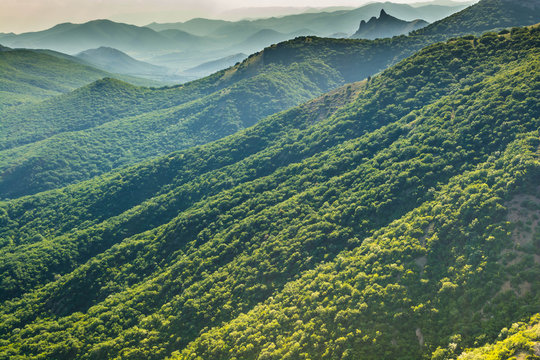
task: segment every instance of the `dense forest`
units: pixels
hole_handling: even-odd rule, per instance
[[[537,359],[540,355],[539,349],[540,337],[540,314],[536,314],[529,321],[513,323],[509,328],[503,328],[499,334],[496,343],[487,345],[477,349],[468,349],[458,357],[458,360],[488,360],[509,359],[513,358],[518,359]]]
[[[116,169],[183,149],[217,140],[250,126],[267,116],[300,104],[344,84],[362,80],[374,75],[428,45],[452,37],[512,26],[531,25],[540,20],[540,9],[534,1],[484,0],[479,3],[410,35],[372,41],[362,40],[303,37],[271,46],[236,65],[206,78],[175,87],[154,89],[136,87],[114,79],[102,79],[68,94],[39,102],[0,110],[0,174],[0,199],[7,199],[32,194],[89,179]]]
[[[534,355],[537,335],[533,330],[540,311],[540,133],[540,27],[532,26],[456,38],[430,46],[366,80],[346,85],[295,108],[242,124],[250,127],[215,142],[193,147],[62,188],[0,202],[0,358],[13,359],[339,359],[439,359]],[[374,64],[382,66],[372,53],[355,47],[356,41],[301,38],[269,48],[228,70],[201,81],[208,90],[238,75],[246,82],[265,76],[253,69],[287,69],[287,74],[303,74],[302,57],[318,64],[310,54],[318,49],[325,54],[312,76],[328,68],[328,88],[344,83],[349,71],[361,79],[364,68],[349,60],[369,53]],[[156,90],[129,87],[115,80],[104,80],[62,97],[67,101],[100,86],[121,91],[126,88],[150,102],[156,91],[169,94],[194,92],[191,102],[201,102],[198,85]],[[74,124],[60,118],[36,136],[59,136]],[[9,141],[28,142],[34,135],[22,130],[19,135],[1,139],[6,152],[18,148]],[[148,102],[126,105],[120,110],[129,118]],[[385,42],[414,41],[405,36],[379,42],[364,42],[374,47]],[[90,127],[97,118],[89,116],[75,126]],[[160,104],[180,100],[174,94],[167,100],[154,100]],[[298,102],[325,90],[320,86]],[[235,92],[223,85],[223,97]]]

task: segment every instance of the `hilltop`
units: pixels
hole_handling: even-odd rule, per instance
[[[149,63],[137,60],[122,52],[116,49],[107,47],[101,47],[99,48],[86,50],[76,55],[76,57],[100,69],[113,73],[129,75],[137,77],[153,79],[159,81],[166,81],[171,84],[174,79],[179,80],[178,77],[173,76],[167,68],[161,66],[157,66]]]

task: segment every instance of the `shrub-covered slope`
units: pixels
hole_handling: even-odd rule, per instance
[[[158,89],[137,88],[113,79],[104,79],[68,94],[44,102],[6,110],[0,125],[0,170],[3,174],[0,184],[0,193],[4,197],[15,197],[33,193],[89,178],[115,168],[176,150],[215,140],[252,125],[264,117],[299,104],[343,84],[367,77],[376,65],[364,68],[356,68],[355,64],[365,57],[365,49],[347,41],[341,43],[317,39],[309,51],[299,53],[292,62],[287,59],[288,51],[270,50],[252,56],[241,64],[201,80],[177,87]],[[298,39],[298,47],[312,39]],[[321,47],[320,53],[315,47]]]
[[[470,8],[463,10],[444,19],[436,22],[427,27],[418,30],[413,34],[418,35],[436,35],[445,34],[457,36],[464,34],[464,32],[476,33],[486,31],[492,29],[512,27],[518,24],[525,25],[531,25],[539,22],[540,14],[540,3],[536,0],[522,0],[518,1],[510,0],[482,0]],[[475,11],[470,11],[472,7]]]
[[[53,56],[48,54],[35,52],[30,50],[14,50],[5,48],[0,53],[0,109],[9,105],[15,105],[30,101],[35,101],[69,91],[109,75],[108,73],[99,70],[82,64]]]
[[[538,312],[538,234],[539,125],[539,29],[517,29],[508,34],[459,39],[432,46],[364,83],[353,85],[294,109],[267,118],[251,128],[217,142],[184,151],[73,186],[3,203],[0,212],[2,244],[0,268],[4,301],[0,310],[0,358],[114,358],[161,359],[170,356],[191,359],[419,358],[442,353],[449,343],[458,342],[463,349],[493,340],[501,328]]]
[[[105,77],[115,77],[134,84],[144,86],[158,85],[161,83],[135,77],[115,74],[97,69],[74,57],[53,51],[41,50],[11,49],[5,48],[0,50],[0,110],[7,106],[19,105],[28,102],[35,102],[65,93]]]
[[[540,314],[536,314],[527,322],[519,322],[513,323],[511,327],[502,329],[497,338],[497,342],[475,349],[468,349],[458,357],[458,360],[479,360],[518,359],[538,359],[540,356]],[[437,353],[443,355],[449,349],[442,349]]]

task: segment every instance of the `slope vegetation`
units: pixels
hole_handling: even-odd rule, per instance
[[[339,359],[422,358],[441,353],[452,342],[466,348],[496,339],[499,329],[538,313],[539,295],[538,233],[540,160],[539,51],[540,30],[523,28],[507,33],[464,38],[433,45],[364,83],[350,85],[304,105],[270,117],[247,130],[208,145],[196,147],[73,186],[3,203],[0,212],[2,243],[0,266],[4,302],[0,310],[0,357],[74,359],[131,358],[160,359],[170,356],[185,359]]]
[[[39,103],[8,110],[3,113],[0,125],[0,173],[4,174],[0,182],[0,193],[3,198],[22,196],[84,180],[122,166],[184,148],[218,139],[254,124],[264,117],[299,104],[346,83],[361,80],[383,68],[380,60],[387,55],[385,46],[377,51],[354,40],[325,39],[305,37],[271,47],[251,56],[242,63],[203,79],[177,87],[157,89],[138,88],[112,79],[101,80],[66,95]]]
[[[29,102],[35,102],[65,93],[105,77],[114,77],[141,86],[156,86],[162,84],[157,81],[146,80],[132,76],[115,74],[93,67],[89,64],[69,55],[46,50],[5,49],[0,52],[0,111],[7,106],[20,105]]]
[[[521,322],[513,323],[510,328],[503,328],[499,334],[497,342],[477,349],[469,349],[459,356],[457,360],[491,360],[515,358],[516,359],[535,359],[540,357],[540,314],[537,314],[531,318],[529,322]],[[437,354],[442,354],[451,349],[441,349]]]
[[[5,48],[0,53],[0,109],[7,105],[16,105],[24,102],[35,101],[69,91],[111,74],[79,63],[59,58],[46,54],[42,54],[27,50],[14,50]]]

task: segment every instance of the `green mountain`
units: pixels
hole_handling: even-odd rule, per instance
[[[253,55],[242,63],[203,79],[179,87],[167,89],[137,89],[114,82],[99,82],[74,93],[39,104],[13,109],[0,114],[4,119],[0,127],[0,198],[13,198],[63,186],[93,177],[117,168],[171,152],[218,139],[252,125],[265,116],[284,110],[346,83],[364,79],[382,70],[431,43],[447,39],[450,35],[429,30],[432,26],[445,26],[442,21],[426,27],[428,34],[417,34],[373,41],[303,37],[273,46]],[[458,14],[462,18],[483,20],[478,24],[467,20],[471,28],[488,30],[503,24],[529,25],[531,9],[514,2],[505,2],[506,15],[488,22],[492,4],[502,0],[484,0]],[[464,34],[475,32],[464,26],[460,29]],[[456,22],[454,15],[447,21]]]
[[[367,22],[362,20],[358,29],[351,37],[361,39],[371,39],[384,38],[408,34],[413,31],[424,27],[428,25],[428,23],[422,20],[404,21],[389,15],[382,9],[378,18],[374,17]]]
[[[261,46],[267,47],[278,43],[283,42],[289,39],[293,39],[300,36],[305,36],[312,35],[315,33],[308,29],[301,29],[293,33],[286,34],[281,32],[269,29],[264,29],[257,32],[249,37],[243,41],[235,45],[235,49],[238,49],[245,52],[250,53],[255,52],[259,50]]]
[[[496,343],[487,345],[476,349],[468,349],[458,357],[458,360],[479,360],[483,359],[490,360],[515,358],[516,359],[534,359],[540,357],[540,314],[537,314],[531,318],[529,322],[521,322],[513,323],[511,327],[502,329],[497,339]],[[451,353],[452,349],[440,349],[439,354]]]
[[[383,5],[390,11],[405,19],[414,18],[431,18],[438,20],[465,7],[463,6],[422,6],[416,7],[400,4],[384,3],[386,4],[372,4],[353,10],[311,13],[292,16],[245,21],[229,22],[218,20],[195,19],[186,23],[161,25],[157,24],[141,27],[105,20],[96,20],[81,24],[64,23],[43,31],[20,34],[0,34],[0,43],[11,47],[28,48],[44,48],[71,54],[76,54],[89,49],[104,47],[117,49],[138,59],[158,65],[169,67],[172,73],[177,73],[210,61],[243,52],[248,53],[259,51],[271,44],[291,39],[299,35],[329,36],[338,33],[353,34],[359,21],[378,13]],[[272,37],[263,34],[270,31],[280,32]],[[174,81],[187,79],[178,78]]]
[[[92,67],[68,60],[62,60],[47,54],[42,54],[26,50],[14,50],[4,47],[0,53],[0,108],[7,105],[14,105],[30,101],[34,101],[67,92],[108,75],[108,74]]]
[[[11,106],[31,102],[36,102],[50,97],[68,92],[102,78],[107,77],[116,77],[135,84],[144,85],[158,85],[158,81],[150,81],[131,76],[124,76],[97,69],[89,64],[78,59],[64,54],[51,51],[37,51],[18,49],[11,49],[4,47],[0,53],[0,110],[6,106]]]
[[[268,117],[248,129],[212,143],[178,152],[69,187],[0,203],[0,275],[3,301],[0,311],[0,358],[101,359],[105,358],[160,359],[168,357],[186,359],[413,359],[445,356],[448,346],[457,351],[495,341],[501,329],[539,312],[539,247],[540,109],[538,99],[540,28],[534,27],[455,39],[431,46],[365,82],[348,85],[298,107]]]
[[[168,70],[165,68],[137,60],[122,52],[116,49],[105,47],[101,47],[96,49],[90,49],[77,54],[76,57],[91,64],[96,67],[109,72],[142,77],[157,78],[161,79],[167,75]]]
[[[349,40],[338,41],[321,39],[302,38],[291,43],[271,48],[250,57],[240,64],[206,78],[177,87],[157,89],[138,88],[112,79],[102,80],[65,95],[39,103],[6,110],[2,115],[3,120],[0,124],[0,168],[3,175],[0,181],[1,197],[17,197],[87,179],[127,164],[218,139],[254,124],[261,118],[306,101],[345,83],[365,78],[379,67],[378,63],[358,69],[356,64],[367,59],[364,48]],[[309,49],[296,51],[308,44]],[[291,50],[297,54],[290,56]]]
[[[533,25],[537,23],[540,16],[540,3],[535,0],[522,0],[518,1],[506,0],[492,0],[488,1],[481,1],[474,6],[475,12],[464,10],[452,15],[445,19],[415,32],[421,35],[436,35],[444,33],[449,35],[458,36],[463,34],[465,29],[470,32],[478,34],[489,29],[501,29],[516,26],[516,23]],[[496,22],[492,22],[491,19],[496,19]]]
[[[16,35],[12,34],[5,35],[0,37],[0,42],[10,46],[29,48],[46,48],[66,53],[75,54],[88,49],[102,47],[102,46],[115,48],[124,51],[153,51],[165,48],[171,45],[171,41],[151,29],[137,26],[113,22],[109,20],[96,20],[81,24],[64,23],[47,30]]]

